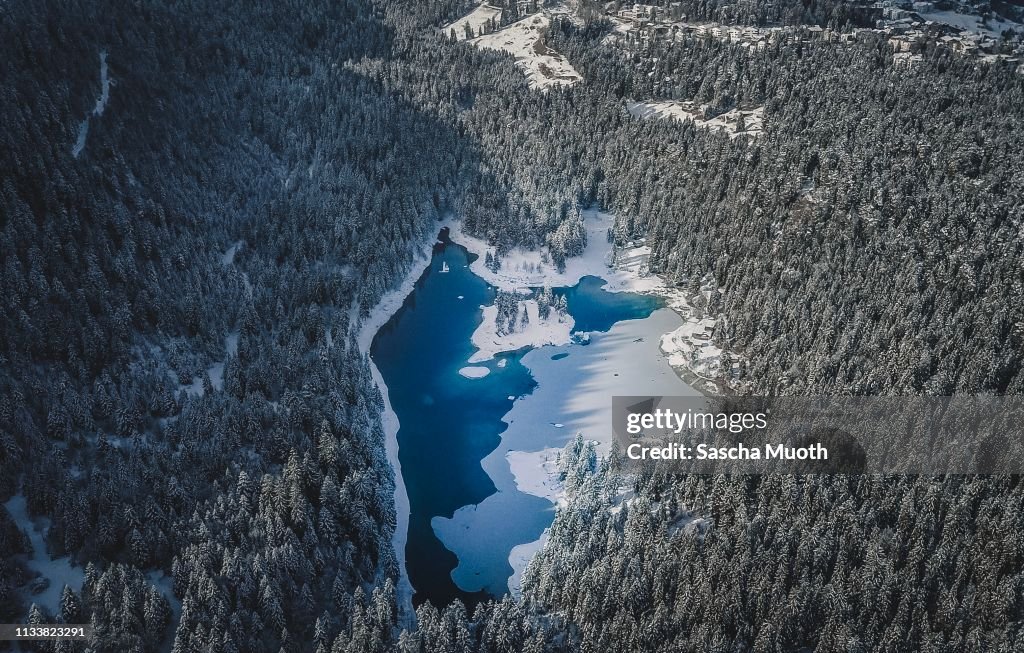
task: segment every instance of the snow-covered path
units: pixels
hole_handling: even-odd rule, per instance
[[[33,519],[29,516],[25,497],[19,494],[10,498],[4,505],[17,525],[25,532],[29,539],[33,550],[27,564],[30,569],[40,574],[48,584],[39,592],[25,597],[27,603],[34,603],[46,609],[53,616],[59,615],[61,597],[65,584],[77,592],[81,591],[85,570],[71,563],[68,557],[51,558],[46,547],[45,537],[49,527],[50,520],[46,518]]]
[[[109,99],[111,82],[108,71],[107,56],[107,51],[101,51],[99,55],[100,63],[101,95],[97,98],[93,111],[85,117],[80,124],[76,141],[72,151],[72,157],[77,158],[84,149],[88,133],[90,118],[102,116]]]

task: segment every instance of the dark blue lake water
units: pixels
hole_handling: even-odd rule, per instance
[[[620,293],[610,293],[604,290],[605,281],[595,276],[584,276],[576,286],[554,289],[555,295],[565,295],[568,310],[575,322],[573,332],[586,332],[593,331],[606,332],[617,322],[630,319],[641,319],[647,317],[664,303],[657,297],[624,292]]]
[[[478,366],[488,367],[489,375],[469,380],[458,373],[475,351],[470,338],[482,319],[481,306],[493,303],[495,290],[468,269],[473,255],[448,240],[443,231],[430,265],[396,314],[376,333],[370,352],[388,388],[389,397],[400,424],[398,435],[400,465],[410,502],[410,518],[405,560],[416,606],[427,600],[443,606],[458,598],[471,607],[490,596],[485,592],[465,592],[450,577],[459,560],[436,536],[430,522],[435,515],[449,518],[461,507],[480,503],[497,490],[479,462],[496,447],[507,426],[502,420],[515,398],[532,392],[536,384],[520,360],[524,352],[506,353]],[[603,331],[619,320],[644,318],[661,305],[657,298],[604,292],[600,278],[586,277],[575,287],[556,290],[564,294],[579,331]],[[517,496],[516,513],[508,518],[526,520],[535,540],[551,521],[551,502],[531,495]]]

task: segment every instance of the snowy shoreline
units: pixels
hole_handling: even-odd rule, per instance
[[[706,387],[710,380],[687,366],[696,359],[691,354],[694,333],[704,338],[710,318],[695,319],[683,291],[668,285],[661,277],[646,272],[650,248],[643,244],[614,251],[607,235],[615,220],[611,214],[589,209],[583,213],[588,242],[581,256],[567,259],[564,271],[559,272],[543,252],[516,248],[502,256],[498,270],[486,266],[486,255],[495,251],[486,242],[466,233],[460,221],[450,226],[450,239],[478,256],[471,264],[471,271],[499,290],[520,293],[532,287],[574,287],[585,275],[604,278],[606,291],[655,295],[665,300],[666,306],[645,319],[616,324],[608,333],[601,334],[589,348],[578,348],[570,344],[571,318],[569,326],[539,323],[531,312],[530,326],[519,333],[496,337],[495,309],[484,308],[484,320],[473,335],[473,344],[480,349],[469,361],[485,361],[500,353],[531,345],[534,349],[522,359],[539,385],[532,395],[517,400],[503,419],[510,424],[498,448],[481,462],[499,491],[511,489],[548,500],[557,507],[566,503],[556,464],[559,448],[580,430],[587,439],[596,440],[603,451],[610,443],[605,428],[604,404],[617,387],[628,387],[639,394],[682,394],[714,390],[716,386]],[[450,520],[438,520],[441,531],[455,533],[476,527],[487,530],[490,520],[496,519],[497,494],[479,504],[458,510]],[[524,568],[547,541],[547,529],[537,540],[514,546],[507,560],[513,571],[508,583],[509,590],[518,597]],[[573,353],[574,367],[559,366],[551,359],[552,352]],[[576,389],[571,398],[544,391],[545,386]],[[463,544],[468,559],[478,558],[478,552]],[[480,576],[480,570],[457,570],[455,574]],[[712,356],[721,352],[709,342]],[[708,347],[701,341],[699,355]]]
[[[684,325],[661,336],[661,349],[669,358],[670,364],[683,381],[708,393],[719,394],[731,392],[721,370],[715,369],[724,350],[711,342],[711,334],[716,322],[715,317],[696,315],[683,290],[670,285],[661,277],[646,270],[651,248],[643,243],[615,250],[607,240],[607,231],[614,226],[614,215],[589,208],[583,212],[588,243],[582,255],[567,259],[563,273],[557,270],[545,252],[515,248],[501,258],[501,267],[496,271],[486,267],[486,254],[495,252],[486,242],[465,232],[461,221],[450,225],[450,239],[478,256],[470,266],[472,272],[499,290],[522,293],[537,287],[568,287],[577,285],[584,276],[601,277],[606,283],[603,289],[609,292],[627,292],[657,296],[683,319]],[[483,321],[473,336],[473,343],[479,350],[470,359],[470,364],[489,360],[498,354],[523,348],[568,344],[573,323],[571,316],[563,323],[555,323],[554,318],[545,322],[536,319],[536,303],[528,300],[523,302],[530,315],[530,327],[522,332],[497,336],[495,323],[496,311],[493,307],[484,307]],[[703,283],[701,291],[707,296],[711,288]]]
[[[410,504],[398,455],[399,449],[397,437],[400,426],[398,418],[390,402],[388,388],[380,372],[369,353],[373,339],[377,333],[401,307],[430,263],[441,225],[435,230],[430,231],[427,236],[414,250],[414,259],[406,276],[396,288],[386,293],[361,323],[357,341],[360,351],[367,355],[373,379],[381,393],[384,407],[381,413],[381,422],[384,433],[387,458],[393,470],[395,482],[394,503],[397,523],[391,540],[400,572],[396,593],[400,625],[410,627],[415,623],[415,613],[412,603],[413,591],[406,568],[405,553],[410,515]]]
[[[650,248],[642,244],[614,251],[606,235],[614,223],[613,215],[589,209],[583,213],[588,242],[582,255],[567,260],[564,271],[558,272],[546,252],[516,248],[503,255],[498,269],[488,268],[485,255],[495,252],[485,241],[468,234],[460,220],[448,220],[449,240],[477,256],[470,265],[471,271],[499,291],[522,294],[534,287],[571,287],[588,275],[602,278],[607,291],[655,295],[665,300],[665,308],[655,311],[649,318],[618,323],[586,349],[571,344],[572,317],[539,319],[536,300],[523,298],[521,304],[530,324],[511,334],[497,328],[497,307],[481,306],[483,320],[471,338],[477,350],[458,372],[468,378],[482,378],[487,368],[478,365],[502,353],[532,347],[523,360],[540,387],[576,387],[575,398],[561,397],[561,393],[537,392],[517,400],[503,419],[510,424],[498,447],[480,463],[499,491],[480,504],[460,508],[450,520],[435,517],[435,531],[450,550],[440,532],[461,532],[476,525],[484,533],[502,491],[513,490],[550,501],[555,506],[565,505],[564,489],[558,477],[556,459],[559,450],[578,430],[605,450],[609,444],[603,403],[622,386],[643,394],[685,394],[716,391],[713,364],[720,352],[708,339],[713,318],[695,317],[683,291],[646,271]],[[404,562],[410,507],[398,457],[398,419],[391,406],[386,385],[371,358],[371,371],[385,402],[381,416],[388,456],[395,473],[396,530],[392,541],[401,573],[397,596],[406,624],[415,618],[411,605],[412,589]],[[432,235],[416,249],[416,258],[402,284],[385,295],[364,320],[357,338],[361,350],[368,353],[375,334],[399,309],[430,262],[436,238]],[[513,571],[508,588],[517,597],[524,568],[546,542],[547,529],[537,540],[513,546],[507,560]],[[464,541],[454,545],[461,564],[479,564],[480,552]],[[555,365],[551,352],[572,353],[577,366]],[[588,415],[583,419],[569,419],[569,414]],[[457,567],[452,574],[467,573]],[[550,420],[561,418],[565,425]]]
[[[528,316],[529,324],[511,333],[498,331],[497,326],[498,308],[494,305],[482,306],[482,322],[472,335],[472,344],[478,349],[467,362],[474,364],[493,359],[497,354],[514,351],[527,347],[537,347],[545,345],[557,345],[569,343],[574,322],[571,316],[558,314],[553,310],[545,320],[539,316],[538,301],[531,299],[519,301],[521,308]]]

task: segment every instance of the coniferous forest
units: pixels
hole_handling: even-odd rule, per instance
[[[370,311],[411,269],[416,249],[452,214],[500,254],[516,246],[550,248],[556,267],[581,251],[580,212],[593,206],[617,215],[612,237],[619,245],[646,237],[652,270],[684,288],[714,280],[704,308],[720,316],[713,337],[743,357],[749,393],[768,395],[1024,395],[1024,77],[1013,63],[966,58],[934,42],[917,46],[909,65],[882,35],[844,41],[786,38],[759,49],[707,36],[627,40],[614,48],[601,3],[573,3],[579,19],[554,18],[541,40],[580,71],[582,83],[536,90],[506,53],[476,48],[437,29],[474,9],[466,0],[315,0],[263,2],[192,0],[10,0],[0,6],[0,526],[0,623],[92,623],[89,642],[22,642],[20,651],[435,653],[1011,651],[1024,651],[1024,487],[1017,476],[688,476],[628,473],[578,438],[560,458],[569,501],[555,517],[548,543],[525,570],[522,598],[404,609],[396,593],[394,473],[385,455],[381,397],[357,334]],[[859,19],[847,2],[682,2],[693,19],[851,31]],[[637,120],[624,109],[629,99],[696,101],[716,115],[737,107],[764,107],[763,134],[738,138],[685,121]],[[46,585],[31,562],[51,557],[82,572],[81,590]],[[48,524],[44,549],[30,535],[29,522]],[[511,13],[542,9],[521,3],[497,1]],[[59,596],[54,610],[33,599],[48,592]]]

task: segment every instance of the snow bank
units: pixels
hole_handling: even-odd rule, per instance
[[[757,136],[763,133],[763,122],[764,108],[733,109],[710,119],[703,119],[703,115],[707,105],[700,105],[689,101],[652,100],[643,102],[627,101],[626,106],[629,113],[639,119],[656,118],[684,121],[692,120],[696,126],[726,132],[732,139],[741,135]],[[743,123],[741,130],[739,122],[742,117]]]
[[[565,504],[564,489],[558,466],[558,456],[562,449],[549,447],[538,451],[508,451],[505,456],[514,479],[517,489],[522,492],[547,499],[552,502],[561,506]]]
[[[394,502],[396,515],[396,525],[392,541],[400,573],[396,593],[401,625],[410,627],[414,624],[415,614],[412,604],[413,589],[407,575],[405,556],[410,510],[410,506],[398,456],[398,441],[399,421],[390,403],[387,387],[376,365],[368,355],[373,338],[377,332],[402,305],[405,299],[413,290],[416,282],[430,263],[436,235],[432,232],[414,249],[415,257],[406,276],[397,288],[385,294],[362,322],[356,340],[362,352],[368,356],[372,377],[382,396],[384,407],[381,414],[381,420],[384,433],[387,458],[394,472],[395,482]]]
[[[551,530],[546,528],[540,538],[535,541],[518,545],[513,548],[509,557],[509,562],[513,569],[513,573],[508,582],[509,591],[514,598],[518,600],[521,596],[522,576],[527,566],[534,557],[546,544]]]

